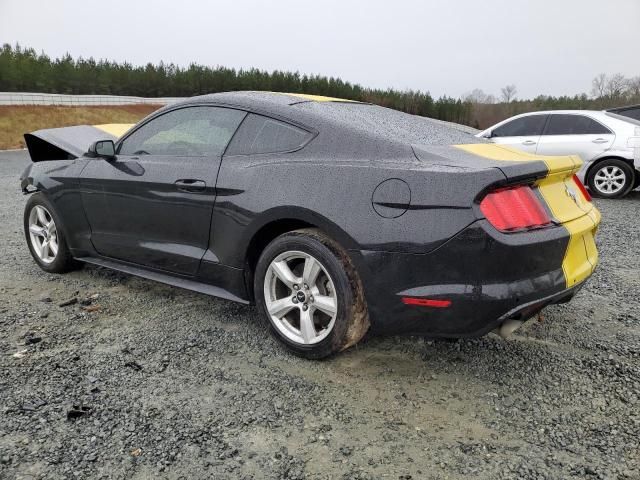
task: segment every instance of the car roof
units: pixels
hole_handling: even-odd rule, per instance
[[[623,116],[615,112],[603,110],[546,110],[544,111],[528,112],[512,116],[501,121],[489,127],[477,134],[478,138],[486,132],[503,125],[515,119],[535,115],[562,114],[585,115],[590,117],[604,124],[608,127],[613,129],[624,128],[630,124],[635,125],[639,125],[640,121],[634,119],[630,117]]]
[[[352,135],[363,134],[377,139],[408,144],[457,144],[478,141],[472,136],[478,130],[466,126],[410,114],[368,103],[317,95],[256,91],[240,91],[209,94],[190,98],[184,101],[164,108],[173,108],[177,105],[208,103],[240,108],[287,120],[320,132],[350,131]]]
[[[636,125],[639,121],[631,117],[622,116],[615,108],[610,110],[554,110],[534,112],[517,115],[511,118],[537,114],[577,114],[589,116],[609,126],[613,124],[618,125],[631,123]]]
[[[605,116],[605,111],[597,110],[575,110],[545,110],[541,111],[529,112],[517,115],[515,116],[521,116],[541,114],[584,114],[598,116]]]
[[[262,91],[238,91],[234,92],[225,92],[209,94],[191,97],[179,103],[183,104],[208,102],[228,104],[249,109],[270,109],[294,105],[307,102],[331,102],[364,103],[351,100],[343,99],[332,97],[299,93],[289,93]]]

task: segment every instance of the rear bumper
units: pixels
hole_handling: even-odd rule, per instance
[[[379,334],[416,334],[434,337],[471,337],[484,335],[509,319],[526,320],[548,305],[570,300],[593,272],[594,264],[584,256],[586,273],[569,283],[565,257],[576,237],[563,226],[519,234],[504,235],[496,231],[484,220],[479,220],[434,251],[425,255],[366,251],[357,252],[354,259],[361,274],[369,308],[373,332]],[[403,304],[402,297],[448,300],[452,303],[446,308],[422,307]]]
[[[584,282],[553,295],[533,301],[527,304],[517,307],[513,310],[506,313],[502,316],[494,321],[489,323],[486,330],[478,334],[482,335],[497,328],[505,322],[509,320],[515,320],[523,322],[531,318],[537,314],[543,309],[549,305],[566,303],[570,301],[582,287]]]

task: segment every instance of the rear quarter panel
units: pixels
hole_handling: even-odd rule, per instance
[[[505,178],[497,168],[474,171],[449,166],[433,165],[428,169],[413,157],[408,147],[404,159],[338,158],[328,159],[296,153],[291,154],[224,157],[217,183],[217,195],[213,216],[211,246],[221,263],[236,267],[243,267],[247,247],[255,232],[271,221],[288,218],[300,220],[318,226],[350,250],[398,251],[416,253],[426,253],[436,248],[476,219],[472,206],[475,195],[485,185]],[[410,188],[410,206],[396,218],[384,218],[374,211],[372,200],[373,192],[380,183],[391,178],[403,180]]]

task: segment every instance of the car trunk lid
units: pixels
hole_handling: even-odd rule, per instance
[[[468,145],[457,145],[456,148],[472,154],[483,159],[502,171],[508,184],[531,181],[535,190],[541,195],[556,223],[563,224],[586,215],[594,208],[592,203],[583,196],[574,178],[575,173],[580,169],[582,162],[578,156],[546,156],[531,154],[512,148],[501,145],[491,144],[472,144]]]

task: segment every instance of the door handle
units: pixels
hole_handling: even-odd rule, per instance
[[[606,143],[609,141],[606,139],[602,138],[599,138],[595,139],[591,142],[598,144]]]
[[[528,146],[535,145],[536,143],[535,141],[529,140],[525,140],[527,141],[522,142],[522,144]]]
[[[206,187],[206,183],[202,180],[194,179],[179,179],[174,184],[178,190],[186,192],[200,192],[205,191]]]

